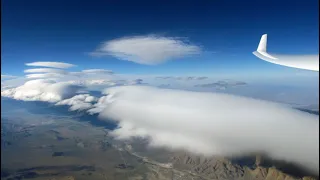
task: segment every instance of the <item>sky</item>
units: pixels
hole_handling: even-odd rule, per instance
[[[289,76],[294,72],[301,71],[267,63],[256,58],[251,52],[256,49],[261,36],[266,32],[269,36],[268,47],[269,51],[287,54],[318,54],[318,28],[319,24],[318,13],[318,0],[300,1],[273,0],[256,2],[226,1],[173,1],[167,2],[163,1],[79,1],[75,3],[71,1],[9,0],[11,1],[2,1],[1,31],[1,52],[2,74],[23,75],[24,63],[39,61],[55,61],[76,64],[75,70],[81,70],[87,68],[101,68],[110,69],[118,73],[127,74],[185,75],[183,74],[214,76],[220,74],[239,76],[253,76],[268,74],[285,74]],[[168,37],[181,38],[201,48],[201,53],[185,57],[181,57],[155,66],[148,66],[118,59],[112,56],[95,57],[89,54],[102,44],[101,43],[119,38],[137,36],[146,36],[153,35]]]
[[[151,146],[158,146],[211,155],[237,155],[263,151],[268,153],[273,158],[292,162],[302,166],[318,174],[319,138],[319,116],[299,111],[290,105],[307,107],[319,110],[319,76],[318,72],[285,67],[263,61],[252,54],[257,48],[261,35],[268,34],[268,52],[296,55],[301,54],[319,54],[319,37],[318,0],[298,1],[283,1],[275,0],[251,2],[231,1],[127,1],[67,1],[3,0],[1,9],[1,96],[22,101],[43,101],[58,106],[64,105],[71,111],[82,111],[88,114],[98,114],[102,121],[112,119],[119,127],[110,134],[121,139],[139,136],[149,138]],[[93,94],[93,90],[101,93]]]
[[[174,84],[176,88],[192,89],[196,86],[214,87],[216,81],[227,80],[246,82],[248,87],[228,90],[233,93],[275,100],[284,93],[288,94],[296,100],[285,97],[287,102],[306,103],[312,100],[312,104],[318,101],[318,73],[310,71],[286,67],[269,63],[257,58],[252,53],[257,47],[262,34],[268,33],[268,51],[275,53],[288,54],[319,54],[318,31],[319,21],[318,0],[301,1],[271,0],[265,2],[213,1],[206,0],[200,1],[172,1],[168,2],[156,1],[76,1],[37,1],[11,0],[2,2],[1,10],[1,74],[11,78],[16,77],[22,81],[14,80],[14,84],[24,82],[26,74],[24,70],[38,67],[25,65],[29,63],[43,61],[69,63],[75,65],[69,67],[68,71],[76,72],[88,69],[102,69],[109,70],[122,77],[134,79],[142,79],[147,83],[159,86],[166,86]],[[187,76],[210,77],[200,82],[190,81],[181,83],[172,79],[162,81],[153,77],[171,76],[180,77]],[[104,76],[94,77],[102,79]]]

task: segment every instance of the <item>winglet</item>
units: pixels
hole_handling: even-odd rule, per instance
[[[267,34],[263,34],[265,35],[262,35],[257,49],[258,52],[266,52],[267,50]]]

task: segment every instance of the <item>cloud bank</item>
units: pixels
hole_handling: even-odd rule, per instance
[[[199,84],[195,85],[195,87],[210,88],[214,88],[222,90],[225,89],[232,87],[241,86],[247,85],[247,83],[246,82],[238,81],[222,80],[221,81],[213,82],[215,83]]]
[[[27,63],[24,65],[29,66],[33,66],[44,67],[59,68],[65,69],[67,68],[74,67],[75,65],[67,63],[61,62],[54,62],[44,61],[42,62],[41,61],[37,62]]]
[[[160,77],[155,77],[155,79],[168,80],[187,80],[185,81],[194,80],[203,80],[208,79],[208,77],[202,76],[191,76],[183,77],[167,76],[158,76]]]
[[[201,48],[195,45],[188,44],[176,38],[163,37],[151,36],[138,36],[134,37],[129,37],[117,39],[105,42],[96,51],[91,54],[93,55],[102,56],[106,55],[110,55],[122,60],[132,61],[136,63],[150,65],[154,65],[166,62],[166,61],[191,55],[198,54],[201,52]]]
[[[161,146],[173,149],[182,149],[187,150],[193,153],[198,153],[208,155],[215,155],[232,156],[255,152],[264,152],[274,159],[283,160],[295,163],[309,169],[318,174],[319,162],[319,122],[317,116],[291,109],[287,107],[274,103],[236,96],[216,93],[206,93],[182,91],[139,86],[124,86],[110,88],[105,91],[106,94],[100,102],[103,106],[103,110],[99,109],[101,118],[112,119],[119,122],[119,128],[112,132],[112,135],[120,139],[126,139],[135,136],[149,137],[151,146]]]

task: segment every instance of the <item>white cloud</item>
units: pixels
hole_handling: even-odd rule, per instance
[[[117,80],[99,79],[89,79],[87,80],[75,80],[67,81],[67,83],[74,84],[74,85],[89,86],[105,86],[105,87],[109,86],[113,86],[130,85],[143,85],[147,83],[143,83],[143,81],[142,79],[126,80]]]
[[[38,101],[57,102],[62,100],[66,98],[69,98],[75,95],[78,90],[82,88],[81,87],[62,82],[56,82],[51,80],[37,79],[38,80],[34,80],[28,81],[23,85],[14,88],[3,90],[1,92],[1,96],[8,97],[19,100],[30,101]]]
[[[91,79],[89,80],[73,80],[66,82],[68,83],[76,85],[87,86],[109,86],[122,85],[120,84],[119,84],[115,81],[111,80],[99,79]]]
[[[60,69],[50,68],[36,68],[32,69],[27,69],[23,71],[26,73],[51,73],[62,74],[66,74],[69,72]]]
[[[32,66],[45,67],[60,68],[64,69],[67,68],[74,67],[75,65],[67,63],[61,62],[51,62],[47,61],[49,62],[37,62],[27,63],[24,65],[28,66]]]
[[[97,102],[98,98],[95,97],[88,94],[80,94],[75,96],[74,96],[71,98],[60,101],[54,105],[67,105],[72,106],[68,109],[72,111],[77,111],[86,110],[92,108],[93,104],[91,104]]]
[[[95,108],[95,112],[101,112],[100,117],[111,119],[118,121],[120,128],[115,130],[112,134],[117,138],[124,139],[134,136],[138,136],[149,137],[151,146],[162,146],[174,149],[184,149],[194,153],[199,153],[207,155],[241,155],[254,152],[265,152],[274,159],[284,160],[301,165],[317,173],[319,168],[319,125],[318,116],[313,115],[289,108],[275,103],[225,94],[192,92],[177,90],[162,89],[143,86],[122,86],[107,89],[105,93],[109,95],[103,97],[99,102],[103,108],[101,109]]]
[[[109,70],[101,69],[85,69],[87,70],[82,70],[82,72],[86,73],[99,74],[99,73],[106,74],[113,74],[113,71]]]
[[[132,61],[136,63],[150,65],[154,65],[166,62],[166,61],[190,55],[197,54],[201,53],[201,48],[195,45],[188,44],[176,38],[163,37],[149,36],[138,36],[134,37],[130,37],[117,39],[106,42],[102,44],[103,45],[91,54],[94,55],[101,56],[106,55],[110,55],[122,60]]]
[[[108,101],[109,103],[110,96],[103,96],[99,98],[97,103],[93,104],[92,109],[89,109],[87,112],[90,114],[97,114],[101,112],[108,106]]]
[[[45,78],[43,79],[51,78],[49,79],[53,78],[62,77],[64,76],[62,74],[54,73],[45,73],[41,74],[28,74],[27,73],[26,78],[30,79],[34,79],[37,78],[35,79],[41,78]]]

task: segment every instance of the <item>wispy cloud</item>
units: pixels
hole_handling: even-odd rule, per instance
[[[1,74],[1,79],[9,79],[16,78],[18,76],[6,75]]]
[[[60,68],[64,69],[67,68],[74,67],[75,65],[67,63],[61,62],[55,62],[45,61],[47,62],[43,61],[41,61],[37,62],[27,63],[24,65],[29,66],[45,67]]]
[[[49,79],[54,78],[63,77],[63,74],[55,73],[44,73],[42,74],[28,74],[27,73],[26,78],[31,79],[40,79],[38,78],[45,79]]]
[[[67,74],[68,72],[64,70],[60,69],[50,68],[35,68],[33,69],[27,69],[23,71],[26,73],[54,73],[63,74]]]
[[[211,83],[203,84],[199,84],[195,85],[195,87],[210,88],[222,89],[226,89],[231,87],[242,86],[247,85],[247,83],[246,82],[238,81],[223,80],[219,81]]]
[[[157,78],[155,79],[170,80],[203,80],[208,79],[208,77],[202,76],[185,76],[187,77],[180,76],[176,77],[178,76],[159,76],[154,78]]]
[[[150,65],[154,65],[166,62],[166,61],[190,55],[198,54],[201,52],[201,48],[195,45],[188,44],[177,38],[152,36],[149,36],[143,36],[129,37],[112,40],[104,43],[96,50],[90,54],[99,56],[110,55],[122,60],[132,61],[136,63]]]
[[[85,69],[87,70],[82,70],[83,73],[98,74],[100,73],[105,74],[113,74],[114,72],[110,70],[100,69]]]

